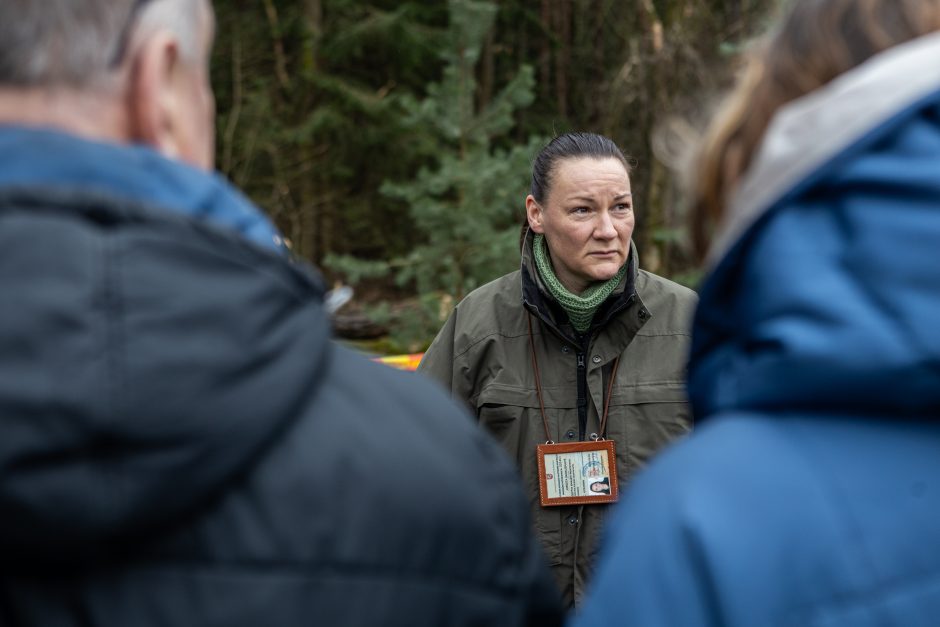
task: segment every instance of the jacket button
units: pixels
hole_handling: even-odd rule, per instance
[[[598,364],[601,363],[602,359],[600,356],[596,355],[592,357],[592,360],[594,364]]]
[[[568,353],[570,350],[568,346],[567,345],[563,345],[561,349],[563,353]]]
[[[641,320],[645,320],[649,318],[650,316],[649,312],[645,309],[640,309],[638,313],[638,315]]]
[[[573,526],[578,524],[578,520],[577,516],[573,515],[568,518],[568,524]]]
[[[565,435],[567,439],[574,439],[576,435],[576,433],[572,430],[568,430]]]

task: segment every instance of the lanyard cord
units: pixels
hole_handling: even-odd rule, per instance
[[[593,434],[595,440],[603,439],[606,432],[607,421],[609,411],[613,385],[619,364],[620,357],[619,356],[614,360],[611,372],[606,396],[604,404],[602,419],[600,425],[600,435],[598,438],[597,434]]]
[[[527,312],[528,333],[537,393],[540,410],[546,435],[546,444],[553,444],[547,418],[545,411],[539,370],[537,361],[532,328],[531,313]]]
[[[527,317],[529,342],[531,353],[537,393],[541,415],[546,435],[546,444],[553,444],[544,405],[540,373],[537,360],[531,317],[531,313],[527,312]],[[614,360],[613,364],[603,409],[603,413],[600,425],[600,436],[597,434],[592,434],[592,439],[597,440],[602,439],[605,432],[612,393],[613,383],[616,376],[620,358],[618,357]]]

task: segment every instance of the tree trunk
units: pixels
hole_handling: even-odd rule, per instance
[[[664,79],[666,68],[663,67],[663,25],[651,0],[643,0],[644,18],[647,35],[647,67],[648,113],[645,136],[649,167],[646,222],[643,233],[646,253],[646,266],[651,272],[664,273],[665,269],[663,265],[666,256],[654,237],[655,233],[666,227],[664,202],[665,198],[664,190],[668,184],[668,173],[662,164],[656,159],[651,143],[652,132],[657,122],[657,112],[669,107],[669,98]]]
[[[241,38],[236,34],[232,39],[232,99],[231,108],[222,137],[222,158],[221,169],[227,176],[232,177],[235,135],[241,111],[243,95],[242,58]]]
[[[558,111],[562,117],[568,117],[568,69],[571,56],[571,10],[569,1],[557,2],[555,9],[555,16],[556,32],[559,39],[559,48],[556,54],[556,94]]]
[[[311,77],[318,69],[318,62],[319,46],[323,31],[323,13],[322,0],[304,0],[304,18],[307,34],[305,38],[304,53],[304,69]]]
[[[277,9],[272,0],[264,0],[265,10],[269,25],[269,29],[271,34],[275,59],[275,73],[282,88],[286,90],[290,87],[290,82],[287,71],[287,67],[285,51],[280,31],[279,19]]]
[[[540,42],[539,69],[540,78],[539,83],[539,89],[541,97],[547,99],[549,96],[551,73],[551,44],[550,37],[552,32],[551,23],[551,13],[552,0],[541,0],[541,6],[540,21],[541,31],[539,35]]]
[[[299,196],[298,207],[300,215],[298,238],[296,252],[303,257],[313,262],[320,257],[320,253],[316,235],[320,218],[320,209],[317,196],[318,190],[316,171],[299,175],[296,187]],[[307,170],[306,166],[313,164],[314,154],[314,146],[309,141],[300,148],[302,170]]]

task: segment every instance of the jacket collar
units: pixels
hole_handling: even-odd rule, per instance
[[[165,157],[144,145],[121,145],[95,141],[47,128],[0,125],[0,191],[22,193],[28,190],[57,193],[67,196],[86,196],[90,194],[158,208],[171,213],[182,214],[236,233],[262,247],[283,250],[283,240],[269,219],[243,195],[217,174],[205,172]]]

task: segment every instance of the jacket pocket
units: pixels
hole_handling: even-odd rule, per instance
[[[506,449],[517,460],[530,451],[534,457],[535,446],[548,440],[565,441],[563,431],[577,426],[576,397],[569,388],[543,388],[543,400],[548,427],[548,435],[541,414],[538,393],[534,390],[496,383],[492,383],[471,399],[471,405],[475,407],[478,420]]]
[[[538,399],[534,391],[491,385],[484,388],[477,396],[475,402],[478,422],[500,442],[511,456],[518,460],[522,451],[532,438],[530,421],[532,410],[538,413]]]
[[[607,430],[609,438],[617,442],[618,472],[622,481],[626,480],[663,448],[688,432],[691,427],[691,415],[684,385],[680,383],[657,384],[615,387],[611,399]]]

